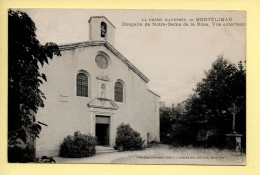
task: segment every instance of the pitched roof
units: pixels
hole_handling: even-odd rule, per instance
[[[160,98],[160,95],[157,94],[149,89],[147,89],[149,92]]]
[[[94,99],[89,103],[88,104],[89,107],[98,108],[110,109],[117,110],[119,108],[117,104],[112,100],[110,99],[100,98],[96,98]]]
[[[108,49],[114,54],[124,63],[134,72],[143,80],[147,83],[150,81],[144,74],[140,71],[130,62],[120,53],[108,42],[106,41],[87,41],[89,42],[72,43],[74,44],[59,45],[60,51],[71,50],[75,50],[73,49],[79,48],[93,46],[104,46]]]

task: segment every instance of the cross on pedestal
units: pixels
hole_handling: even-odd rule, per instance
[[[235,120],[236,114],[240,111],[240,107],[237,107],[235,104],[235,103],[232,104],[232,108],[227,109],[232,113],[233,117],[232,126],[232,132],[235,133],[236,133],[235,128]]]

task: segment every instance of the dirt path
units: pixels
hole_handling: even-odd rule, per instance
[[[194,148],[190,147],[172,148],[171,149],[166,145],[157,145],[155,147],[140,151],[133,151],[119,152],[98,154],[92,157],[84,158],[67,158],[55,157],[56,163],[103,163],[108,164],[106,163],[125,164],[193,164],[216,165],[245,165],[245,154],[239,154],[229,150],[211,149]]]

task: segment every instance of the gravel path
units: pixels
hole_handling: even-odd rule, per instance
[[[246,158],[244,154],[238,153],[228,150],[222,150],[214,148],[215,149],[194,148],[190,147],[170,148],[166,145],[158,145],[151,148],[146,148],[146,150],[138,151],[132,151],[120,152],[97,154],[93,157],[83,158],[69,158],[55,157],[56,163],[100,163],[105,164],[109,163],[120,164],[193,164],[216,165],[245,165]]]

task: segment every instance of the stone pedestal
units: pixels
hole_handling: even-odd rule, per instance
[[[230,149],[236,150],[238,152],[242,151],[241,150],[241,137],[244,135],[235,133],[229,133],[231,134],[226,134],[227,142],[227,147]]]

